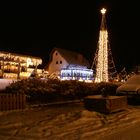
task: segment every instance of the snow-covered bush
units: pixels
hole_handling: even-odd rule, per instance
[[[5,92],[8,93],[22,93],[26,94],[27,100],[27,101],[32,102],[50,102],[69,100],[82,99],[87,96],[90,95],[101,94],[101,89],[104,88],[105,88],[108,93],[108,94],[112,95],[116,93],[116,88],[119,87],[115,84],[111,83],[87,83],[75,81],[68,81],[50,80],[44,80],[38,79],[32,78],[34,79],[28,79],[19,81],[11,84],[11,85],[6,88]]]

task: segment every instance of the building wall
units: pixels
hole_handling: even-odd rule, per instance
[[[54,51],[52,55],[52,59],[49,65],[48,71],[50,75],[51,74],[55,72],[60,72],[61,68],[65,68],[69,65],[66,60],[62,57],[60,53],[56,50],[57,51]]]
[[[38,57],[36,57],[25,55],[18,54],[6,52],[0,51],[0,78],[16,79],[19,78],[28,78],[31,73],[28,72],[28,67],[33,66],[35,67],[39,65],[40,64],[42,64],[42,59]]]

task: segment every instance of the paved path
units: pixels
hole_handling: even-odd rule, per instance
[[[107,140],[140,140],[140,123],[138,123],[132,126],[130,126],[124,129],[121,129],[112,134],[111,134],[100,139],[98,140],[104,140],[102,139]]]

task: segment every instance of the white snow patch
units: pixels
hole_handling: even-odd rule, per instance
[[[0,90],[3,90],[12,83],[16,81],[17,80],[7,79],[0,79]]]
[[[102,138],[107,135],[112,133],[115,132],[120,129],[124,129],[129,126],[133,125],[139,122],[140,122],[140,107],[128,107],[128,109],[124,111],[111,114],[107,115],[101,114],[94,111],[89,111],[85,109],[82,105],[72,104],[74,105],[68,106],[64,105],[63,107],[57,107],[59,106],[54,107],[34,108],[35,109],[30,108],[22,111],[11,112],[7,113],[7,112],[0,113],[0,138],[5,140],[5,136],[10,139],[22,139],[23,137],[26,139],[32,139],[36,140],[40,139],[55,140],[63,139],[64,140],[78,140],[78,139],[82,140],[89,139],[87,140],[93,139]]]

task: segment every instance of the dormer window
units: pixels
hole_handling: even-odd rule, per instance
[[[57,51],[55,55],[57,56]]]

